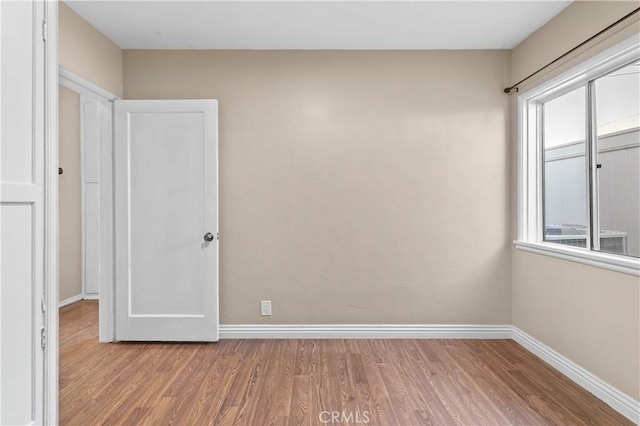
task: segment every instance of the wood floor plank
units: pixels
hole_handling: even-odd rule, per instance
[[[475,352],[472,346],[467,345],[469,341],[464,341],[464,345],[469,349],[467,350],[458,351],[456,359],[461,366],[478,384],[484,391],[485,396],[506,416],[509,424],[540,424],[544,423],[544,419],[538,415],[531,409],[521,404],[521,398],[514,391],[501,381],[487,365],[482,362]]]
[[[253,365],[248,367],[252,369],[245,387],[234,424],[241,425],[253,424],[252,421],[259,406],[260,401],[259,396],[264,383],[264,377],[267,376],[267,368],[272,357],[273,347],[273,341],[267,340],[259,341],[259,350]]]
[[[342,339],[274,340],[226,340],[211,344],[159,343],[98,343],[98,304],[94,301],[83,301],[60,309],[60,423],[64,425],[238,425],[322,425],[324,420],[333,420],[329,425],[365,423],[372,425],[472,425],[487,424],[560,425],[569,424],[628,425],[632,423],[512,340],[346,340]]]
[[[293,386],[293,369],[295,352],[291,341],[287,340],[278,340],[272,342],[274,349],[269,364],[262,388],[258,397],[261,402],[258,406],[251,424],[269,425],[276,424],[285,424],[289,413],[290,405],[291,393]]]
[[[212,344],[201,345],[200,349],[193,358],[189,361],[175,378],[170,386],[167,386],[162,394],[162,398],[173,398],[173,406],[168,409],[161,418],[161,422],[165,424],[182,424],[186,421],[188,422],[195,411],[191,405],[193,401],[200,384],[204,379],[212,364],[218,360],[217,355],[222,351],[216,350]]]
[[[238,407],[227,406],[222,408],[218,413],[218,414],[215,418],[210,424],[221,426],[224,425],[233,425],[238,411]],[[200,424],[198,423],[188,423],[191,424]]]
[[[510,420],[503,410],[498,409],[497,405],[491,400],[489,392],[487,388],[482,386],[487,382],[480,381],[471,375],[469,370],[460,362],[464,355],[464,349],[458,344],[453,344],[444,347],[441,356],[448,370],[455,372],[456,380],[460,381],[470,391],[464,395],[467,402],[467,406],[475,411],[474,417],[479,417],[483,419],[483,423],[491,425],[498,424],[510,424]]]
[[[287,423],[289,425],[298,426],[311,425],[311,420],[309,415],[310,399],[310,378],[305,375],[296,375],[293,380],[292,395],[290,403],[289,416]]]
[[[244,352],[238,354],[236,360],[240,362],[234,366],[234,370],[232,371],[236,377],[230,384],[230,388],[224,402],[224,407],[239,407],[243,404],[243,400],[247,386],[249,386],[251,374],[253,373],[253,367],[257,361],[256,357],[259,353],[259,349],[261,346],[261,341],[251,340],[249,345],[246,345]]]
[[[416,416],[423,420],[421,424],[447,425],[458,424],[450,414],[440,398],[433,398],[436,393],[428,379],[430,375],[435,374],[428,366],[415,344],[410,343],[403,348],[405,361],[400,364],[398,368],[403,376],[405,385],[411,390],[410,395],[416,407],[421,407],[416,410]]]
[[[364,363],[364,370],[370,396],[370,405],[373,409],[374,418],[377,418],[378,424],[389,425],[397,425],[401,423],[391,402],[390,397],[379,370],[379,361],[383,361],[381,346],[379,340],[366,341],[361,339],[359,347],[360,352],[366,360]]]
[[[225,405],[232,385],[236,379],[240,367],[243,363],[243,357],[239,354],[234,355],[222,355],[215,360],[210,366],[191,401],[190,410],[184,412],[183,421],[192,424],[215,424],[219,418],[224,420],[224,422],[229,424],[233,422],[237,413],[238,406]]]

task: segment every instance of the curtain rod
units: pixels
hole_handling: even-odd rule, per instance
[[[629,13],[584,41],[547,64],[539,69],[513,85],[504,89],[504,93],[509,94],[514,88],[517,93],[518,91],[518,86],[529,79],[565,57],[594,39],[627,19],[640,11],[640,6]]]

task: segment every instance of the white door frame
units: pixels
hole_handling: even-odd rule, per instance
[[[44,13],[42,25],[43,39],[46,39],[44,57],[44,103],[35,107],[44,109],[44,122],[35,127],[42,127],[45,142],[44,153],[44,195],[45,201],[44,224],[44,283],[43,306],[46,307],[44,323],[47,339],[44,357],[44,424],[58,424],[58,357],[59,353],[58,314],[58,181],[58,3],[54,0],[46,0],[44,4]]]
[[[63,67],[59,67],[59,84],[79,94],[80,98],[81,150],[81,192],[82,240],[82,297],[86,299],[93,299],[100,298],[100,341],[106,342],[113,341],[114,330],[110,313],[113,312],[113,283],[114,275],[113,252],[113,141],[113,102],[120,97],[79,76]],[[98,185],[100,194],[99,206],[96,212],[96,206],[89,206],[86,196],[87,186],[85,179],[85,154],[87,150],[87,137],[91,132],[86,127],[86,113],[85,108],[94,100],[99,106],[105,103],[109,105],[110,113],[108,117],[109,122],[100,125],[99,136],[100,141],[108,141],[108,143],[99,143],[99,152],[94,152],[94,160],[99,163],[100,176]],[[100,227],[98,247],[91,247],[93,251],[97,250],[99,254],[99,275],[100,289],[98,294],[89,294],[86,285],[87,245],[86,240],[87,218],[93,216],[94,222],[88,225]]]
[[[83,78],[62,66],[58,66],[58,70],[59,84],[72,90],[80,94],[112,102],[121,98],[118,96]]]
[[[101,219],[100,263],[99,318],[99,342],[114,342],[115,331],[114,322],[115,315],[114,290],[114,277],[113,244],[114,240],[113,219],[113,138],[111,125],[111,134],[106,138],[110,143],[102,145],[99,155],[101,183],[100,207]],[[62,67],[59,67],[59,84],[80,94],[81,100],[81,107],[84,103],[82,99],[92,99],[107,101],[111,104],[111,124],[113,124],[113,102],[121,98],[108,91]],[[84,255],[84,225],[85,199],[82,200],[83,224],[82,275],[83,283],[82,290],[84,296],[85,292],[84,277],[85,273],[84,266],[85,262]],[[84,145],[84,131],[82,131],[81,144]],[[81,159],[82,163],[81,169],[84,169],[84,159]],[[84,115],[81,108],[81,117]],[[81,119],[81,127],[84,121]]]

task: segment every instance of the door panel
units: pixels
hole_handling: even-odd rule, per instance
[[[116,340],[214,341],[218,339],[217,271],[218,241],[206,242],[202,237],[207,233],[216,234],[218,230],[217,209],[217,103],[209,100],[169,101],[116,101],[115,179],[116,183]]]
[[[1,97],[0,120],[0,228],[1,239],[0,256],[0,424],[41,424],[43,420],[44,388],[43,352],[40,340],[41,328],[44,324],[42,307],[44,263],[44,148],[42,99],[44,95],[43,84],[43,46],[35,35],[44,11],[44,4],[39,2],[0,2],[0,89]]]
[[[2,13],[2,45],[0,51],[2,55],[2,149],[0,173],[0,178],[3,183],[33,183],[34,171],[34,147],[32,143],[24,143],[31,138],[32,130],[33,82],[31,77],[33,73],[33,59],[30,54],[33,50],[34,39],[32,26],[34,10],[34,4],[30,2],[3,2]]]
[[[101,211],[100,206],[100,188],[99,184],[85,184],[83,205],[84,211],[84,231],[82,237],[84,241],[84,297],[94,297],[99,294],[100,276],[101,272],[100,257],[100,215]]]
[[[26,355],[31,353],[34,336],[31,321],[31,307],[35,280],[32,270],[34,263],[34,231],[33,227],[34,215],[33,204],[28,202],[12,203],[3,202],[0,208],[1,226],[3,236],[2,247],[2,266],[0,276],[2,284],[2,354],[2,424],[28,424],[31,418],[32,381],[27,378],[33,377],[31,359]]]
[[[111,102],[82,93],[80,100],[82,111],[81,121],[83,158],[82,173],[83,244],[84,252],[84,284],[83,291],[85,298],[98,298],[102,280],[108,287],[112,281],[105,276],[106,272],[113,266],[109,255],[113,249],[109,240],[111,233],[105,233],[102,228],[108,223],[113,204],[111,190],[109,183],[111,179],[111,167],[102,167],[100,158],[111,158],[112,120]]]

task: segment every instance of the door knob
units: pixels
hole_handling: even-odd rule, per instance
[[[212,233],[209,232],[205,234],[203,238],[204,238],[205,241],[209,242],[213,241],[215,237],[214,236]]]

